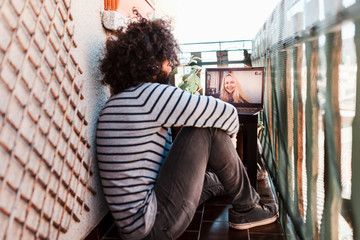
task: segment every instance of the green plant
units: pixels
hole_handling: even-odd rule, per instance
[[[189,62],[184,66],[186,66],[190,67],[190,72],[183,75],[182,77],[182,81],[179,83],[178,87],[185,91],[187,91],[193,94],[199,94],[199,92],[202,88],[201,85],[201,81],[199,75],[200,72],[202,68],[198,65],[198,61],[202,60],[200,58],[192,55],[190,58]]]

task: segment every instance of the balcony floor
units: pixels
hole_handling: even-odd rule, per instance
[[[263,240],[285,240],[285,239],[279,220],[271,224],[246,230],[235,230],[229,227],[227,220],[228,218],[228,209],[231,208],[230,199],[224,195],[210,200],[199,206],[193,220],[188,228],[178,240],[230,240],[234,239]],[[87,240],[109,240],[120,239],[117,233],[114,223],[110,214],[107,214],[97,227],[84,239]],[[261,201],[267,203],[276,201],[269,185],[270,183],[267,178],[264,180],[258,180],[258,192],[261,197]]]

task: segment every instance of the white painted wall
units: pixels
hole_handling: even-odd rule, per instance
[[[97,193],[95,196],[88,195],[88,203],[91,210],[83,214],[79,223],[73,224],[69,229],[67,233],[60,236],[60,239],[82,239],[87,236],[103,217],[107,213],[108,209],[102,193],[102,189],[99,181],[96,161],[95,148],[96,125],[98,116],[109,95],[107,88],[100,84],[101,76],[99,69],[99,60],[101,57],[107,34],[101,23],[101,13],[104,8],[104,1],[72,0],[72,12],[75,29],[75,39],[78,45],[74,52],[83,71],[84,85],[82,90],[84,95],[84,99],[87,103],[88,138],[92,147],[93,155],[92,169],[95,175],[91,179],[92,183],[90,185],[94,188]]]

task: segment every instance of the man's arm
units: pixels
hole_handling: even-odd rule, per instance
[[[204,128],[207,127],[212,127],[219,128],[225,131],[230,137],[235,138],[239,128],[239,124],[237,112],[234,106],[232,105],[212,97],[196,95],[191,94],[174,87],[169,87],[166,92],[162,97],[163,106],[158,120],[164,127],[179,126],[191,126]]]

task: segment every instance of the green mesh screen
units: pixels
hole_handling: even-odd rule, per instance
[[[252,56],[253,66],[266,66],[265,93],[265,110],[260,116],[265,128],[260,137],[264,150],[264,156],[279,195],[281,210],[280,220],[288,238],[309,239],[360,239],[360,94],[360,74],[358,70],[360,63],[360,1],[344,0],[305,0],[301,1],[283,0],[275,9],[256,36],[253,42]]]

